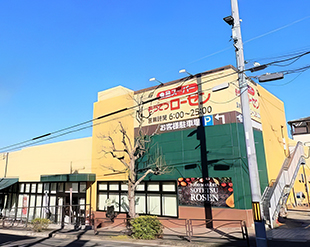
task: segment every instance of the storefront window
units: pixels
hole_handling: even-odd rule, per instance
[[[108,199],[110,199],[110,201],[114,207],[114,209],[117,213],[119,210],[119,194],[117,193],[110,193]]]
[[[81,182],[80,185],[80,192],[84,193],[85,191],[86,193],[86,182]]]
[[[98,185],[99,189],[100,190],[107,190],[107,183],[103,182],[100,182],[99,187]]]
[[[31,185],[31,193],[36,193],[36,184],[34,183],[32,184]]]
[[[64,183],[58,183],[58,192],[63,192],[64,190]]]
[[[128,212],[129,210],[129,203],[127,193],[123,193],[122,195],[121,193],[120,209],[121,212]]]
[[[166,216],[177,217],[177,198],[176,183],[167,181],[163,182],[151,181],[153,182],[147,181],[139,184],[136,189],[135,197],[135,201],[136,213],[141,214],[148,214],[153,215]],[[118,182],[113,181],[109,182],[98,182],[98,210],[106,210],[106,201],[108,197],[115,207],[115,211],[125,212],[129,212],[128,191],[128,186],[126,182]]]
[[[29,193],[30,191],[30,184],[28,182],[25,187],[25,193]]]
[[[55,194],[56,192],[57,183],[51,183],[51,193]]]
[[[176,185],[175,182],[165,182],[162,184],[162,188],[165,193],[165,191],[170,192],[174,192],[177,190],[175,189]]]
[[[144,183],[140,183],[136,188],[136,191],[144,191],[145,189],[145,184]]]
[[[163,215],[176,217],[177,215],[177,197],[174,195],[163,195],[162,202]]]
[[[71,182],[65,184],[65,192],[68,193],[70,192],[70,188],[72,188],[72,192],[75,193],[79,192],[78,191],[78,183],[69,183]]]
[[[19,186],[19,192],[22,193],[24,192],[24,183],[21,183]]]
[[[107,195],[103,193],[99,193],[98,208],[100,210],[106,210],[106,205]]]
[[[44,183],[44,193],[47,193],[45,192],[49,193],[49,183]]]
[[[38,183],[37,193],[38,191],[38,193],[42,193],[42,185],[43,187],[42,183]]]
[[[30,198],[29,213],[29,217],[27,218],[31,221],[33,219],[34,219],[35,201],[35,195],[31,195]]]
[[[149,181],[147,190],[150,191],[159,191],[159,183],[157,182],[150,182]]]
[[[147,200],[147,213],[149,214],[156,215],[160,215],[160,196],[158,195],[148,195]]]
[[[140,195],[136,195],[135,200],[136,213],[141,214],[145,214],[146,212],[146,205],[145,194],[138,194]]]
[[[121,186],[121,190],[124,191],[128,191],[128,184],[124,183],[122,183]]]
[[[119,186],[118,182],[110,182],[109,187],[110,190],[119,190]]]
[[[37,195],[36,200],[36,206],[35,217],[41,217],[40,211],[41,211],[42,200],[42,196],[41,195]]]

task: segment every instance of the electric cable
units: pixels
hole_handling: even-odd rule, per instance
[[[48,136],[63,132],[64,131],[84,125],[110,116],[138,107],[138,105],[134,105],[136,106],[126,107],[121,109],[110,113],[105,114],[87,121],[64,128],[56,131],[41,135],[30,139],[25,141],[14,144],[0,148],[0,152],[7,152],[2,150],[7,150],[14,147],[19,146],[28,142],[34,141],[43,138],[48,137]],[[142,105],[145,104],[149,103],[156,100],[160,99],[160,97],[155,97],[157,98],[150,99],[141,103]],[[33,142],[35,143],[31,143],[31,145],[38,143],[39,142]],[[46,138],[48,139],[44,139],[44,140],[48,140],[52,138]],[[23,145],[22,147],[29,146],[27,145]],[[62,135],[63,134],[59,135],[56,137],[62,136]],[[77,131],[84,129],[82,128]],[[72,132],[67,132],[70,133]]]
[[[79,123],[62,129],[35,137],[25,141],[10,145],[0,148],[0,152],[8,152],[8,150],[14,150],[25,147],[29,146],[45,141],[49,140],[68,134],[82,130],[93,126],[93,124],[86,127],[78,128],[80,129],[73,130],[60,134],[56,136],[51,136],[53,135],[87,124],[115,114],[123,112],[127,110],[134,109],[140,105],[134,105],[136,106],[128,107],[124,108],[113,112],[102,115],[96,118]],[[239,72],[237,71],[224,75],[210,79],[201,82],[202,85],[208,82],[220,79],[246,71],[246,70]],[[198,74],[195,75],[189,76],[183,79],[180,85],[176,87],[176,88],[185,83],[188,79],[195,78]],[[161,98],[159,95],[155,98],[146,100],[147,101],[142,102],[143,105],[152,102]],[[230,100],[223,103],[221,102],[211,102],[217,104],[222,104],[230,102],[234,100],[240,96],[236,96],[236,97]],[[188,95],[179,97],[180,98],[198,94],[196,92]],[[201,92],[205,92],[213,88],[209,88],[204,90]],[[158,86],[150,93],[152,93],[159,88]],[[230,84],[236,86],[233,82],[237,81],[235,80]],[[36,141],[40,139],[43,140]]]

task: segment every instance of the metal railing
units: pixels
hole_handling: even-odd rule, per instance
[[[279,173],[277,178],[273,184],[268,187],[264,192],[262,199],[263,213],[266,221],[268,221],[271,228],[273,228],[276,220],[280,211],[281,207],[285,206],[290,191],[293,185],[297,175],[300,165],[305,162],[304,159],[304,151],[302,143],[298,142],[293,152],[290,157],[285,160]]]
[[[51,223],[59,224],[63,227],[66,225],[73,225],[76,227],[83,225],[92,225],[92,210],[89,204],[82,204],[78,205],[70,205],[50,206],[46,206],[20,207],[4,208],[1,213],[1,217],[4,219],[16,222],[23,222],[26,227],[33,219],[38,218],[44,218],[49,219]]]
[[[247,227],[245,221],[241,220],[212,219],[208,220],[202,219],[169,219],[159,218],[165,228],[164,235],[176,235],[190,241],[194,238],[204,237],[205,238],[223,238],[237,240],[241,239],[247,242],[248,247],[249,245],[249,241]],[[217,227],[210,228],[205,227],[210,224],[211,223]]]
[[[223,238],[231,240],[242,240],[246,242],[247,246],[249,246],[249,240],[247,227],[245,221],[241,220],[234,220],[214,219],[210,220],[198,219],[184,219],[164,218],[158,217],[164,228],[163,233],[163,237],[173,236],[187,240],[191,242],[194,239],[202,238],[223,239]],[[96,235],[99,231],[118,234],[130,234],[130,218],[123,218],[117,219],[117,217],[113,223],[109,218],[94,218],[94,224],[93,228]],[[212,222],[217,227],[210,228],[205,227]],[[100,228],[98,226],[101,224]]]

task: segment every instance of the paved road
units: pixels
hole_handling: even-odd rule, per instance
[[[95,246],[114,247],[118,246],[129,247],[145,246],[146,247],[150,246],[154,247],[154,245],[141,244],[129,243],[119,242],[104,240],[85,240],[71,239],[49,238],[41,238],[35,237],[21,236],[5,234],[0,234],[0,246],[13,247],[17,246],[26,247],[52,247],[56,246],[63,247],[90,247]]]

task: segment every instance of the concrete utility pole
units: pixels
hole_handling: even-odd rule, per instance
[[[244,71],[244,61],[243,46],[241,34],[238,4],[237,0],[231,0],[232,16],[224,18],[224,19],[228,24],[232,25],[232,37],[234,44],[236,55],[237,64],[239,80],[240,93],[241,107],[243,118],[243,123],[245,135],[245,139],[248,163],[249,175],[251,189],[252,203],[253,215],[255,228],[256,238],[256,243],[258,247],[267,246],[266,232],[265,225],[262,214],[260,205],[261,197],[260,184],[257,163],[255,146],[250,111],[248,93],[247,94],[248,87],[245,76]]]

